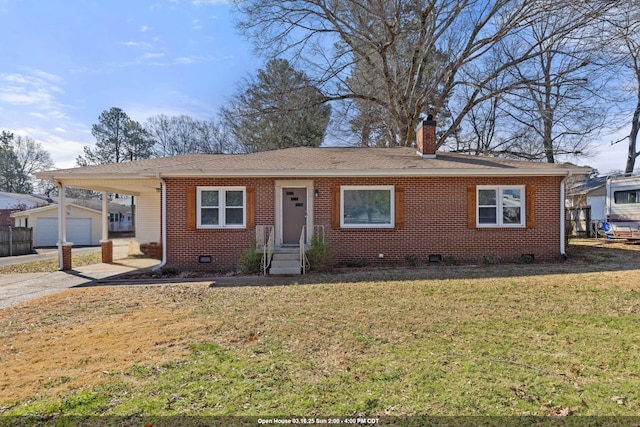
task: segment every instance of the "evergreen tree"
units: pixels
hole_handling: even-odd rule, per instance
[[[296,70],[286,59],[275,59],[268,62],[265,69],[259,70],[256,78],[245,83],[228,106],[222,109],[222,118],[243,151],[248,152],[266,151],[297,146],[318,146],[322,143],[331,113],[331,107],[324,103],[325,99],[319,90],[312,84],[305,74]]]

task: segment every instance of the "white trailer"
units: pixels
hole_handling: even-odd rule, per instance
[[[608,233],[614,238],[625,239],[640,239],[640,176],[629,176],[627,177],[612,177],[607,179],[606,190],[606,219],[609,229]]]

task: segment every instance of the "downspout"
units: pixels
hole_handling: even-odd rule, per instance
[[[166,201],[166,182],[161,177],[159,171],[156,175],[158,180],[160,180],[161,184],[161,239],[162,255],[162,259],[161,263],[153,267],[151,271],[156,271],[162,268],[166,265],[167,261],[167,252],[166,225],[167,224],[166,217],[167,210]]]
[[[565,244],[566,233],[565,226],[565,186],[567,181],[572,175],[572,171],[568,171],[568,173],[566,177],[562,179],[560,189],[560,253],[563,258],[567,259]]]

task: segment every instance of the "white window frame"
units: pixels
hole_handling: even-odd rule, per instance
[[[526,187],[523,185],[505,185],[501,186],[487,185],[478,185],[476,188],[476,226],[479,228],[524,228],[526,225]],[[520,223],[504,223],[503,206],[503,192],[506,190],[519,190],[521,195],[520,202]],[[480,198],[479,194],[481,190],[492,190],[496,191],[496,223],[490,224],[484,223],[480,223]]]
[[[359,185],[357,186],[341,186],[340,191],[340,224],[341,228],[350,228],[354,229],[361,228],[365,228],[369,229],[372,228],[391,229],[395,228],[395,185]],[[390,193],[390,224],[346,224],[344,221],[345,191],[353,191],[355,190],[388,190]]]
[[[246,228],[247,200],[246,199],[246,187],[242,186],[223,187],[202,186],[204,187],[197,187],[197,207],[196,211],[197,221],[197,228],[208,229],[241,229]],[[219,207],[219,224],[202,224],[202,207],[201,203],[203,191],[219,191]],[[227,191],[242,191],[242,211],[242,224],[226,224],[226,198],[225,196]]]

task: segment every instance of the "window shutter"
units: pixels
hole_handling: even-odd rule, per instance
[[[196,200],[196,187],[194,186],[187,187],[186,202],[186,226],[187,230],[196,230],[196,211],[197,207]]]
[[[525,212],[526,220],[526,229],[532,229],[536,228],[535,203],[536,188],[535,185],[529,184],[526,187],[526,214]]]
[[[246,189],[246,229],[255,229],[255,186],[247,186]]]
[[[331,217],[331,228],[335,230],[340,228],[340,187],[335,185],[332,189]]]
[[[476,185],[468,185],[468,192],[467,196],[468,202],[468,229],[476,229]]]
[[[404,228],[404,186],[395,186],[395,197],[394,206],[395,210],[394,214],[395,218],[395,229],[399,230]]]

